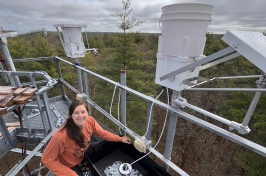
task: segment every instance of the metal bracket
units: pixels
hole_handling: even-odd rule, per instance
[[[194,86],[198,84],[192,83],[192,81],[195,81],[206,82],[210,80],[205,78],[199,77],[194,77],[192,78],[191,78],[183,80],[183,84],[185,84],[189,86]]]
[[[61,116],[59,112],[57,110],[54,105],[50,105],[50,108],[53,113],[54,113],[57,118],[57,122],[55,126],[55,128],[59,128],[65,121],[65,118]]]
[[[229,124],[229,129],[230,131],[235,130],[239,131],[238,132],[238,133],[243,134],[249,134],[251,130],[250,129],[248,126],[243,126],[236,122],[232,121],[230,125]]]

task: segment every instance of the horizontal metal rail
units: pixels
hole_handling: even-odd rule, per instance
[[[11,32],[0,34],[0,38],[10,38],[19,36],[24,35],[35,33],[39,32],[43,32],[46,33],[46,31],[43,27],[42,29],[31,30],[25,31],[21,31]]]
[[[205,81],[195,84],[184,89],[185,90],[198,90],[196,89],[195,88],[195,87],[200,85],[208,83],[215,80],[220,80],[235,79],[242,79],[255,78],[259,78],[262,76],[260,75],[249,75],[245,76],[237,76],[221,77],[214,77],[210,79],[208,79]],[[216,88],[201,88],[205,90],[205,91],[210,89],[212,90],[213,89],[218,89]],[[236,89],[234,88],[223,88],[226,89]],[[242,87],[241,89],[243,89]],[[244,89],[243,91],[245,91]]]
[[[188,176],[188,174],[178,167],[168,159],[166,158],[161,154],[153,148],[151,147],[147,148],[156,156],[160,159],[170,167],[182,176]]]
[[[47,60],[50,61],[54,60],[54,57],[40,57],[36,58],[31,58],[17,59],[13,59],[14,64],[15,63],[26,62],[41,61]]]
[[[17,153],[22,153],[22,149],[18,148],[12,148],[10,151]],[[41,157],[42,155],[42,153],[40,152],[36,152],[34,156],[36,156]],[[33,151],[26,150],[26,154],[28,155]]]
[[[248,92],[266,92],[266,89],[264,88],[189,88],[186,90],[201,91],[233,91]]]

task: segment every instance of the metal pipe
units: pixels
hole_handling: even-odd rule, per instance
[[[55,59],[52,57],[39,57],[37,58],[31,58],[17,59],[13,59],[13,61],[14,63],[25,62],[42,61],[46,60],[51,61]]]
[[[192,105],[188,103],[184,103],[184,106],[196,111],[200,113],[208,116],[211,117],[211,118],[223,123],[227,125],[230,125],[231,123],[232,122],[219,116],[209,112],[198,107]]]
[[[253,98],[248,110],[242,123],[242,126],[247,127],[252,115],[254,111],[261,96],[262,92],[256,92]]]
[[[155,155],[165,163],[178,173],[182,176],[189,176],[188,174],[177,166],[168,159],[166,158],[153,148],[151,147],[147,148]]]
[[[262,94],[262,92],[256,92],[253,98],[248,110],[242,123],[242,126],[246,127],[247,126],[256,107]],[[264,72],[260,77],[260,78],[257,82],[257,88],[265,88],[266,79],[266,75]]]
[[[253,92],[266,92],[266,89],[264,88],[189,88],[186,90],[201,91],[240,91],[244,92],[242,91]]]
[[[63,39],[60,33],[59,29],[60,28],[56,26],[56,29],[60,40],[63,48],[64,50],[65,52],[66,50]]]
[[[0,38],[1,39],[0,44],[0,48],[1,46],[2,50],[5,60],[6,65],[8,70],[11,71],[16,71],[15,67],[10,54],[9,50],[7,46],[7,40],[2,38]],[[20,81],[18,77],[19,76],[14,76],[13,78],[15,82],[16,86],[20,87],[21,85]]]
[[[250,75],[246,76],[237,76],[223,77],[217,77],[217,79],[222,79],[220,80],[225,79],[237,79],[241,78],[239,79],[244,78],[258,78],[262,75]]]
[[[89,87],[89,83],[87,74],[84,70],[82,73],[83,73],[82,76],[83,74],[83,79],[84,85],[83,83],[84,89],[84,93],[88,96],[86,97],[90,98]],[[88,104],[89,114],[91,117],[92,113],[92,112],[90,104]]]
[[[201,70],[203,70],[213,66],[227,61],[237,57],[242,55],[237,52],[232,54],[217,60],[207,64],[201,66],[200,69]]]
[[[58,73],[60,80],[63,79],[60,65],[59,60],[56,59],[56,65]],[[65,89],[63,84],[61,84],[61,86],[62,96],[65,97],[66,95]]]
[[[55,124],[53,119],[52,116],[50,108],[49,100],[48,98],[47,91],[44,91],[43,94],[43,101],[45,109],[46,109],[47,119],[49,122],[50,126],[50,130],[54,130],[55,128]]]
[[[168,125],[169,123],[168,128],[166,141],[164,154],[165,158],[171,160],[172,150],[174,142],[176,127],[177,123],[177,119],[178,117],[176,113],[172,112],[171,111]],[[180,92],[177,91],[173,91],[171,99],[171,106],[175,106],[174,100],[179,97],[180,97]],[[169,170],[169,166],[165,163],[163,163],[163,167],[168,171]]]
[[[10,151],[17,153],[22,153],[22,149],[20,148],[12,148]],[[41,157],[42,155],[42,153],[38,152],[36,152],[34,156],[36,156]],[[28,155],[33,151],[26,150],[26,154]]]
[[[121,100],[120,104],[121,110],[121,121],[123,125],[127,126],[126,123],[126,91],[122,89],[121,90]],[[120,73],[120,81],[121,85],[126,86],[126,70],[121,70]],[[121,130],[121,132],[123,136],[126,135],[125,131],[123,130]]]
[[[168,124],[167,139],[166,139],[164,155],[165,158],[171,160],[172,151],[173,147],[175,134],[176,130],[177,121],[178,117],[176,113],[170,113],[170,116]],[[169,170],[169,166],[168,164],[164,162],[163,165],[163,166],[167,171]]]
[[[76,70],[78,82],[79,92],[83,92],[83,87],[82,83],[81,70],[77,67],[76,66]],[[79,58],[76,58],[75,61],[75,65],[80,66],[80,63]]]
[[[251,75],[247,76],[238,76],[222,77],[214,77],[205,81],[195,84],[184,89],[185,90],[187,90],[195,87],[209,82],[216,80],[233,79],[237,79],[250,78],[257,78],[261,76],[259,75]]]
[[[151,140],[152,124],[153,116],[153,103],[149,101],[148,101],[147,116],[147,132],[145,136],[148,140]]]
[[[44,28],[40,29],[25,31],[19,31],[6,33],[0,34],[0,38],[4,37],[5,38],[9,38],[16,37],[21,35],[25,35],[39,32],[43,32],[46,33],[46,29]]]

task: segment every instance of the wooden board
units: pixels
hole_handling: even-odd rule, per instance
[[[4,108],[0,108],[0,117],[6,114],[8,113],[6,112],[8,112],[6,107],[2,107]]]
[[[20,96],[15,96],[17,97],[13,98],[14,103],[17,104],[26,104],[28,101],[32,96],[26,96],[18,95]]]
[[[7,127],[16,127],[20,126],[20,123],[18,122],[14,122],[12,123],[5,123]]]
[[[29,101],[29,99],[33,97],[34,95],[38,90],[36,87],[20,87],[16,88],[9,86],[0,86],[0,116],[7,114],[7,109],[5,108],[12,106],[10,105],[16,104],[20,105],[25,104]]]
[[[28,89],[23,92],[22,91],[22,95],[31,96],[35,95],[34,94],[38,89],[35,87],[29,87]]]
[[[27,87],[18,87],[13,93],[14,97],[15,96],[21,95],[20,94],[28,89]]]
[[[10,86],[0,86],[0,95],[6,95],[11,93],[15,88]]]
[[[7,107],[13,104],[14,102],[12,98],[12,96],[4,95],[0,95],[0,106],[5,107]]]

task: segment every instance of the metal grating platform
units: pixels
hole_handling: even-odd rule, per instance
[[[23,115],[25,119],[26,116],[28,119],[29,124],[27,125],[25,122],[25,120],[23,120],[23,127],[31,126],[30,127],[30,128],[35,129],[44,129],[44,127],[42,119],[40,114],[39,109],[29,109],[31,110],[27,110],[23,111]],[[54,106],[56,111],[63,117],[66,118],[68,117],[68,106],[69,106],[68,102],[60,97],[54,97],[49,99],[49,104]],[[14,123],[19,122],[19,120],[17,116],[14,112],[9,112],[9,113],[3,116],[4,122],[7,123]],[[52,112],[52,117],[54,121],[55,125],[57,122],[58,117]],[[31,105],[37,105],[37,103],[36,102],[32,102],[28,104]],[[44,113],[45,117],[44,119],[47,121],[47,118],[46,113]],[[27,113],[30,113],[28,116]]]

